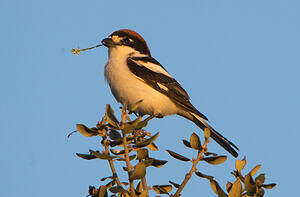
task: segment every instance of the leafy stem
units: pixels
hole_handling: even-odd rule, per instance
[[[108,159],[109,164],[114,178],[115,179],[118,186],[122,187],[122,185],[120,181],[116,172],[116,170],[112,159]],[[105,136],[103,136],[103,140],[104,144],[103,142],[105,149],[105,153],[108,155],[110,155],[109,150],[109,148],[107,144],[107,137]]]
[[[125,158],[127,169],[129,182],[130,184],[130,192],[131,196],[135,197],[136,196],[135,194],[134,183],[132,179],[130,179],[131,175],[133,171],[133,168],[130,162],[129,155],[128,145],[127,140],[127,136],[125,132],[122,132],[124,150],[125,152]],[[126,121],[126,118],[129,113],[126,109],[126,106],[123,106],[122,111],[122,122],[121,120],[122,125],[124,125]]]
[[[128,174],[130,185],[130,190],[131,196],[135,196],[135,193],[133,180],[130,179],[132,172],[133,167],[132,166],[130,162],[129,156],[129,152],[127,144],[126,134],[124,132],[123,134],[123,144],[125,152],[125,157],[126,163]]]
[[[143,120],[142,116],[138,116],[135,120],[131,120],[128,115],[141,101],[128,111],[126,106],[122,106],[121,121],[116,118],[113,110],[110,105],[106,105],[105,116],[95,127],[90,128],[82,124],[77,124],[76,127],[78,132],[87,137],[102,136],[101,144],[105,150],[89,150],[89,154],[75,153],[79,157],[86,160],[100,159],[108,161],[112,174],[112,176],[102,178],[101,181],[112,179],[109,183],[97,187],[89,186],[89,195],[92,197],[107,197],[109,192],[119,196],[148,197],[150,189],[159,194],[163,194],[172,197],[180,197],[182,192],[194,173],[199,177],[209,181],[212,189],[217,196],[221,197],[232,196],[230,197],[252,196],[261,197],[265,194],[265,189],[271,189],[275,187],[275,183],[265,184],[265,174],[263,173],[253,178],[262,165],[256,165],[250,172],[245,175],[242,172],[246,164],[246,157],[242,160],[236,160],[235,169],[232,173],[236,179],[234,182],[227,182],[226,187],[226,191],[222,189],[218,182],[213,177],[197,171],[197,166],[200,160],[212,165],[218,165],[223,163],[227,160],[227,156],[209,152],[207,152],[207,144],[209,143],[210,133],[210,129],[204,129],[204,136],[205,140],[202,146],[200,138],[196,133],[192,133],[190,137],[190,141],[184,139],[182,141],[185,146],[197,152],[197,156],[191,159],[168,149],[167,151],[173,158],[185,162],[192,162],[192,166],[185,175],[183,180],[180,185],[169,180],[170,185],[148,185],[145,177],[147,167],[151,166],[159,168],[168,162],[150,157],[149,151],[154,151],[159,149],[154,143],[160,133],[158,131],[154,136],[143,129],[154,116],[150,116]],[[128,176],[129,185],[125,182],[120,182],[117,172],[115,161],[122,161],[126,163],[126,169]],[[135,158],[139,162],[133,167],[130,161]],[[135,190],[134,185],[134,180],[141,180]],[[129,155],[129,151],[136,151],[137,155]],[[173,189],[172,185],[177,189],[174,194],[170,193]],[[122,148],[110,149],[119,145]]]
[[[183,181],[179,187],[174,195],[174,197],[179,197],[182,191],[190,179],[193,173],[197,171],[197,169],[196,167],[200,160],[204,159],[203,158],[202,154],[204,154],[207,150],[207,145],[209,142],[209,138],[206,138],[201,150],[198,150],[198,153],[196,159],[193,158],[192,161],[193,164],[190,170],[185,176],[184,180]]]

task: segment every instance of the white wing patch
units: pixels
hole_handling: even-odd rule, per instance
[[[171,78],[173,78],[170,74],[159,65],[149,62],[145,62],[140,60],[133,60],[134,62],[140,66],[144,66],[154,72],[163,74]]]
[[[160,88],[166,90],[164,91],[168,91],[168,88],[165,86],[159,83],[156,84],[160,87]]]

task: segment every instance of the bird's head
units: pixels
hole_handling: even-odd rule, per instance
[[[122,29],[112,33],[109,37],[102,40],[102,44],[107,47],[108,47],[111,54],[113,51],[119,53],[117,54],[130,55],[142,55],[151,56],[150,51],[144,39],[136,32],[132,30],[126,29]]]

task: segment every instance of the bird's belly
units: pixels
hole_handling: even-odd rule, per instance
[[[129,71],[129,69],[120,69],[116,70],[108,64],[105,70],[105,75],[108,82],[111,90],[113,94],[117,101],[123,104],[127,104],[129,107],[133,107],[138,101],[143,100],[138,106],[135,111],[142,114],[157,115],[165,116],[177,113],[177,107],[168,97],[152,88],[144,82]]]

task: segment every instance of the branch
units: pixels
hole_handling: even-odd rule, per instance
[[[147,197],[149,197],[149,190],[147,184],[146,177],[143,177],[141,181],[142,181],[142,186],[144,191],[145,189],[147,191],[146,196]]]
[[[129,156],[129,152],[127,144],[126,134],[123,134],[123,144],[125,152],[126,165],[127,165],[128,176],[130,184],[130,190],[131,196],[135,196],[135,192],[134,187],[133,180],[130,179],[130,175],[131,177],[133,167],[132,166],[130,163]]]
[[[121,183],[116,172],[115,166],[114,165],[113,160],[109,159],[108,161],[112,172],[113,174],[113,176],[117,183],[117,185],[123,188]],[[105,153],[108,155],[110,155],[109,150],[107,143],[107,137],[105,136],[103,136],[104,145],[105,149]]]
[[[126,133],[122,132],[124,151],[125,149],[125,156],[127,168],[129,183],[130,181],[130,196],[135,197],[135,192],[133,180],[130,179],[132,172],[133,168],[130,162],[129,156],[129,152],[128,148],[127,143]],[[123,106],[122,111],[122,125],[126,122],[126,118],[129,113],[130,112],[126,111],[126,106]]]
[[[197,168],[196,167],[200,160],[202,160],[202,154],[206,152],[207,150],[207,144],[209,143],[209,139],[207,138],[206,138],[201,150],[198,151],[198,154],[196,159],[193,158],[192,162],[193,164],[189,172],[185,176],[185,178],[179,187],[174,195],[174,197],[179,197],[182,191],[186,185],[187,183],[190,179],[193,173],[196,172]]]
[[[143,190],[146,190],[146,197],[149,197],[149,189],[147,185],[146,177],[144,176],[141,180]],[[139,162],[142,162],[142,159],[139,159]]]
[[[116,172],[115,166],[114,165],[113,160],[109,159],[108,160],[114,179],[116,180],[117,185],[123,188],[121,183]],[[107,136],[106,134],[102,136],[103,142],[104,143],[100,143],[105,147],[105,154],[110,155],[108,144]],[[102,127],[105,125],[106,121],[105,117],[103,117],[101,121],[98,121],[98,124],[95,126],[99,129],[106,133],[105,127]]]

